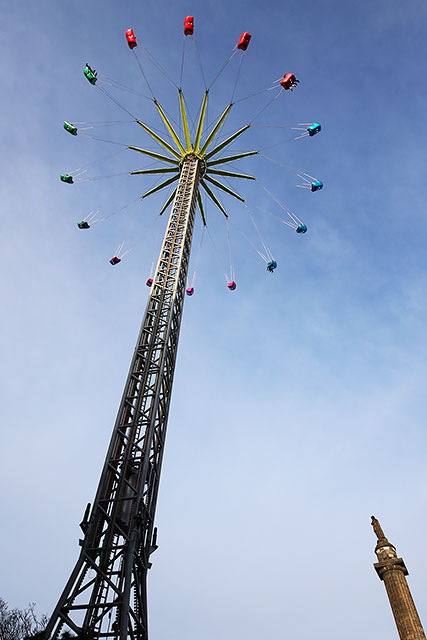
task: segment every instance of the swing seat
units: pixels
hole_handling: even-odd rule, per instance
[[[321,131],[321,126],[319,123],[315,122],[313,123],[307,127],[307,131],[309,135],[309,136],[313,136]]]
[[[227,283],[227,287],[232,291],[236,289],[236,284],[234,280],[230,281],[232,282]]]
[[[135,47],[137,46],[136,38],[135,36],[132,28],[129,28],[125,33],[128,45],[131,50]]]
[[[92,70],[90,66],[86,63],[85,69],[84,70],[84,74],[88,80],[92,85],[95,85],[97,81],[97,74],[95,70]]]
[[[243,32],[238,42],[237,47],[237,48],[241,50],[246,51],[247,48],[249,44],[250,40],[252,36],[247,32]]]
[[[109,261],[111,265],[115,265],[121,262],[121,259],[116,256],[115,256]]]
[[[71,175],[67,174],[60,174],[60,180],[66,183],[73,184],[73,179]]]
[[[76,127],[70,123],[69,123],[66,121],[64,121],[64,129],[70,133],[71,134],[75,136],[77,135],[77,131],[78,131],[77,127]]]
[[[323,187],[323,182],[320,180],[316,180],[312,182],[310,188],[312,192],[314,192],[322,189]]]
[[[280,85],[286,90],[291,90],[295,87],[296,87],[299,82],[293,73],[286,73],[280,83]]]
[[[277,261],[273,260],[271,260],[267,265],[267,270],[272,273],[277,267]]]
[[[307,231],[307,226],[304,224],[298,224],[297,228],[296,229],[296,233],[302,234],[300,233],[306,233]]]
[[[90,227],[90,226],[87,221],[80,221],[82,222],[78,222],[77,225],[79,229],[89,229]]]
[[[194,293],[194,289],[193,287],[190,287],[186,288],[186,293],[188,296],[192,296]]]
[[[194,27],[194,17],[192,16],[186,16],[184,22],[184,36],[193,35]]]
[[[146,286],[151,287],[153,283],[153,279],[152,278],[148,278],[146,282]]]

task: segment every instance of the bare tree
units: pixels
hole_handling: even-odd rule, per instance
[[[49,619],[44,615],[37,619],[35,612],[35,603],[29,604],[27,609],[9,609],[7,603],[0,597],[0,640],[24,640],[38,636],[42,639],[44,627],[45,628]]]

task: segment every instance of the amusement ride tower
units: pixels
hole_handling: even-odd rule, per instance
[[[202,145],[201,140],[208,96],[205,92],[193,145],[190,138],[183,97],[180,89],[179,96],[185,142],[181,142],[167,117],[158,103],[156,105],[177,146],[178,152],[142,122],[136,121],[171,154],[166,156],[135,147],[130,148],[169,164],[175,168],[136,171],[132,173],[175,173],[173,177],[164,181],[156,190],[178,179],[178,185],[163,209],[173,202],[150,293],[98,488],[92,508],[88,505],[81,527],[84,533],[80,555],[46,629],[46,638],[57,639],[64,627],[82,637],[144,640],[148,639],[146,581],[152,552],[157,548],[154,520],[171,395],[196,209],[198,203],[204,221],[204,215],[199,184],[225,215],[225,211],[207,184],[207,180],[243,201],[240,196],[211,177],[210,173],[250,179],[254,177],[215,169],[216,165],[253,155],[256,151],[231,156],[217,160],[211,159],[246,130],[247,125],[207,152],[232,106],[228,105]]]
[[[244,202],[241,196],[219,181],[218,177],[256,180],[253,176],[225,170],[220,166],[254,155],[259,151],[235,153],[228,156],[218,155],[251,126],[247,124],[218,143],[213,144],[233,105],[232,100],[204,137],[204,126],[210,88],[205,91],[193,139],[191,139],[183,94],[179,87],[178,94],[183,135],[181,139],[164,110],[154,96],[152,100],[170,136],[171,145],[140,119],[133,120],[163,149],[160,153],[134,146],[127,147],[160,162],[163,166],[132,171],[132,175],[169,174],[164,181],[143,194],[142,199],[177,181],[176,186],[162,208],[160,214],[172,205],[154,276],[147,283],[151,288],[96,495],[92,506],[88,504],[81,526],[84,536],[80,543],[80,555],[46,628],[46,640],[57,640],[64,631],[85,639],[117,638],[121,640],[148,640],[148,624],[146,582],[151,555],[156,548],[155,514],[179,336],[196,210],[199,206],[202,222],[206,224],[200,188],[226,218],[227,212],[213,191],[212,186]],[[292,90],[298,82],[293,74],[287,73],[273,89],[277,89],[267,106],[285,90]],[[251,37],[246,31],[241,37],[229,61],[239,49],[244,53]],[[289,212],[292,227],[299,233],[306,233],[307,227]],[[83,73],[93,86],[97,81],[97,73],[87,65]],[[138,45],[130,28],[125,34],[132,51]],[[185,19],[185,36],[193,33],[192,17]],[[315,122],[302,135],[313,135],[321,129]],[[65,122],[63,127],[73,135],[78,134],[75,125]],[[73,183],[72,175],[62,174],[61,181]],[[82,230],[90,227],[86,220],[77,224]],[[271,272],[278,264],[272,259],[267,267]],[[321,180],[311,186],[312,191],[321,189]],[[228,286],[231,291],[237,287],[232,278]],[[109,262],[116,264],[121,260],[116,256]],[[145,79],[143,68],[137,60]],[[186,293],[192,294],[191,286]]]

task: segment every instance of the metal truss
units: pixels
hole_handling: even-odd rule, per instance
[[[84,534],[80,556],[52,615],[46,630],[46,639],[57,640],[63,629],[89,639],[108,638],[148,640],[146,581],[152,552],[157,548],[154,520],[182,313],[201,170],[201,159],[190,151],[182,161],[178,185],[145,312],[93,507],[88,506],[81,526]]]

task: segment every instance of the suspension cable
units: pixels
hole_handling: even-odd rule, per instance
[[[114,216],[118,213],[124,210],[140,200],[140,197],[138,197],[115,210],[104,216],[99,220],[95,221],[98,223],[102,222]]]
[[[268,262],[268,258],[258,250],[251,240],[248,237],[236,224],[235,221],[232,221],[234,225],[237,230],[245,239],[248,243],[255,251],[266,263]]]
[[[229,220],[227,217],[226,221],[227,233],[228,249],[229,253],[230,271],[230,280],[234,280],[234,273],[232,261],[232,252],[231,241],[229,224]]]
[[[85,133],[81,133],[82,137],[86,137],[85,138],[99,141],[120,146],[127,148],[129,147],[129,145],[115,141],[113,141],[97,136]]]
[[[266,244],[253,217],[250,212],[249,207],[244,203],[248,215],[252,223],[260,241],[262,244],[267,256],[270,260],[274,259],[270,249],[269,248]]]
[[[178,85],[175,82],[171,77],[166,71],[164,68],[151,53],[147,48],[145,45],[141,45],[141,48],[142,52],[151,63],[154,64],[161,73],[178,89],[179,89]]]
[[[126,150],[124,149],[120,149],[119,151],[115,151],[115,152],[103,158],[97,160],[82,168],[82,167],[78,168],[73,171],[69,172],[69,174],[75,176],[73,177],[78,177],[84,173],[86,173],[90,168],[110,159],[111,158],[116,156]]]
[[[109,175],[99,176],[89,177],[85,178],[81,178],[78,176],[74,179],[74,183],[81,182],[95,181],[114,177],[130,175],[128,174],[130,173],[126,172],[125,173],[107,174]],[[79,175],[83,175],[84,172],[80,174]]]
[[[204,72],[200,53],[196,37],[192,36],[193,43],[196,54],[200,68],[205,88],[206,91],[208,89],[205,76]]]
[[[137,54],[135,49],[136,48],[132,49],[136,61],[143,77],[151,94],[153,100],[155,100],[155,96],[147,77],[140,62],[138,54]]]
[[[266,104],[252,120],[250,123],[252,126],[252,124],[268,107],[280,96],[283,91],[282,87],[277,94],[269,101]]]
[[[136,120],[136,117],[126,108],[122,105],[103,87],[96,84],[95,86],[102,92],[110,99],[120,108],[123,110],[135,120]]]
[[[107,84],[108,86],[112,86],[118,89],[131,93],[149,100],[151,99],[150,97],[145,95],[126,85],[105,74],[99,74],[99,81],[103,84]],[[110,82],[106,82],[107,79]]]
[[[292,141],[296,139],[292,137],[291,137],[276,143],[269,145],[260,149],[259,148],[259,152],[273,148]]]
[[[230,102],[233,102],[237,86],[244,57],[244,51],[242,51],[242,55],[241,55],[239,63],[236,77],[234,85]]]
[[[295,173],[304,180],[303,175],[305,175],[313,180],[317,179],[306,172],[301,172],[301,171],[289,166],[284,164],[277,160],[265,155],[265,154],[260,153],[257,155],[259,155],[263,158],[268,160],[277,165],[283,168],[285,168]],[[301,173],[303,174],[302,176]]]
[[[182,54],[181,66],[180,77],[180,86],[182,89],[182,82],[183,76],[184,64],[186,45],[186,41],[187,37],[185,36],[184,35]]]
[[[191,111],[187,102],[183,93],[183,97],[187,115],[190,119],[191,123],[191,133],[195,133],[194,132],[196,128],[196,123],[192,116]],[[203,99],[202,99],[200,103],[199,111],[200,113],[200,110]]]
[[[269,211],[268,210],[258,206],[259,205],[253,205],[253,207],[266,214],[272,218],[284,224],[289,226],[294,229],[296,228],[296,222],[290,223],[286,221],[282,218],[278,216],[273,214]]]
[[[213,85],[223,72],[229,63],[236,54],[238,50],[236,45],[234,48],[232,53],[222,66],[215,77],[211,83],[208,88],[209,90],[211,89]]]
[[[303,224],[303,222],[292,212],[275,196],[272,193],[262,182],[258,182],[261,186],[270,196],[289,216],[293,221],[296,224]]]
[[[196,280],[196,276],[199,264],[203,240],[204,238],[205,226],[203,226],[202,231],[202,232],[197,254],[195,267],[191,283],[191,287],[194,288]]]
[[[223,264],[219,253],[209,229],[209,228],[206,224],[206,229],[213,246],[217,259],[225,277],[227,284],[231,278],[229,279]]]
[[[259,153],[260,156],[296,174],[299,178],[306,183],[303,185],[297,185],[298,187],[303,188],[310,188],[311,182],[319,179],[313,176],[312,176],[306,172],[303,172],[292,167],[286,165],[280,162],[261,153]]]
[[[241,102],[266,92],[274,89],[276,88],[273,84],[273,86],[268,87],[257,91],[247,95],[234,101],[234,104]]]
[[[134,122],[134,120],[118,121],[111,120],[113,121],[76,121],[73,123],[75,126],[79,125],[79,131],[94,128],[98,128],[106,126],[110,126],[116,124],[129,124]],[[92,125],[88,127],[80,127],[80,125]]]

